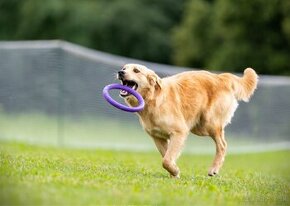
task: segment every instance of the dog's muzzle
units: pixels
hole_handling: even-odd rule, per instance
[[[131,80],[126,80],[125,77],[125,72],[123,71],[119,71],[118,74],[118,78],[124,86],[127,86],[133,88],[131,89],[137,90],[138,86],[138,85],[135,81]],[[120,96],[122,97],[126,97],[130,95],[131,95],[131,94],[124,90],[121,90],[120,92]]]

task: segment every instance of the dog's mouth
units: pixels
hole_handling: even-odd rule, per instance
[[[138,85],[135,81],[129,80],[122,80],[121,78],[121,81],[122,85],[127,86],[135,90],[136,91],[138,87]],[[121,90],[120,92],[120,96],[122,97],[126,97],[132,94],[130,94],[130,93],[125,90]]]

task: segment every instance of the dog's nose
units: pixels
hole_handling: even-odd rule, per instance
[[[118,75],[121,77],[123,77],[125,74],[125,72],[123,71],[118,71]]]

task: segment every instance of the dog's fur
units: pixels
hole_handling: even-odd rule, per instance
[[[124,75],[122,78],[126,80],[132,80],[138,84],[137,91],[143,96],[145,103],[145,108],[137,114],[144,129],[153,139],[157,147],[163,158],[163,167],[170,173],[171,177],[179,177],[180,171],[175,163],[190,132],[200,136],[210,136],[214,141],[216,145],[216,154],[212,165],[209,170],[208,175],[212,176],[218,173],[223,163],[227,147],[227,143],[224,136],[224,128],[231,120],[238,105],[238,100],[248,101],[256,88],[258,79],[256,72],[250,68],[245,69],[243,77],[239,77],[229,73],[215,74],[205,71],[194,71],[184,72],[168,77],[162,79],[153,71],[142,65],[134,64],[126,64],[122,70]],[[125,97],[126,103],[131,106],[136,106],[138,103],[134,96],[130,95]]]

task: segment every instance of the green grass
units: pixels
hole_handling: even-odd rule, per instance
[[[125,139],[133,143],[140,143],[140,141],[146,143],[150,142],[150,138],[141,138],[147,135],[142,130],[140,124],[127,124],[117,119],[102,117],[63,117],[60,124],[58,117],[55,115],[47,115],[40,113],[9,114],[0,111],[0,139],[23,141],[47,145],[47,144],[55,146],[59,144],[58,136],[59,134],[59,129],[62,129],[61,133],[63,140],[66,145],[95,145],[99,146],[103,143],[112,145],[116,141],[120,142]],[[142,137],[136,140],[136,136],[141,136]]]
[[[218,177],[207,177],[207,169],[212,160],[212,156],[183,154],[178,163],[182,171],[181,179],[170,179],[161,166],[161,158],[157,152],[145,153],[118,151],[92,150],[78,150],[48,147],[30,146],[25,144],[1,142],[0,147],[0,205],[112,205],[226,205],[289,205],[290,185],[290,167],[289,163],[290,151],[284,151],[267,153],[232,155],[227,156],[225,165]]]
[[[58,122],[58,116],[36,113],[10,114],[3,112],[0,107],[0,141],[3,140],[23,142],[35,144],[57,146],[62,142],[64,146],[83,148],[122,148],[139,151],[142,150],[148,151],[149,150],[154,151],[154,144],[152,140],[142,128],[138,121],[137,115],[135,116],[136,122],[132,121],[122,121],[113,118],[90,116],[69,117],[67,116],[63,117],[62,123]],[[260,141],[261,137],[249,136],[237,136],[237,134],[231,134],[226,131],[226,137],[229,147],[229,152],[244,151],[253,150],[253,146],[257,147],[270,146],[274,143],[278,143],[288,141],[277,137],[271,141],[267,140]],[[215,147],[211,138],[205,137],[199,137],[190,135],[183,151],[193,153],[214,153]]]

